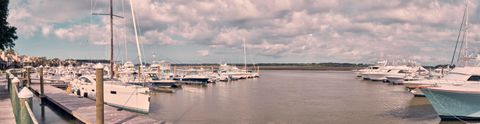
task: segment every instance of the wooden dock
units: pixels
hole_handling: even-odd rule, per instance
[[[0,122],[3,124],[14,124],[16,123],[10,98],[9,92],[6,88],[7,82],[6,84],[6,79],[0,79],[1,80],[0,83]]]
[[[96,117],[96,106],[95,101],[90,99],[76,96],[72,94],[67,94],[64,90],[48,85],[44,85],[44,92],[47,99],[75,117],[84,123],[91,124],[95,123]],[[167,123],[164,121],[160,121],[150,118],[145,115],[124,110],[120,110],[117,108],[108,105],[104,105],[104,115],[105,123],[112,123],[117,124],[121,123],[136,124],[160,124]],[[40,89],[40,85],[31,85],[31,87],[35,92],[39,92]]]

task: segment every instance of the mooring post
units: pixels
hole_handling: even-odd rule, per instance
[[[173,73],[174,73],[173,77],[174,79],[177,75],[176,70],[176,66],[173,66]]]
[[[19,115],[20,111],[19,99],[18,98],[17,89],[20,82],[20,80],[16,77],[12,75],[9,75],[14,78],[11,81],[12,85],[11,83],[10,96],[12,97],[10,97],[12,102],[12,106],[14,106],[13,110],[14,110],[15,115]]]
[[[30,66],[26,66],[26,79],[27,85],[25,86],[30,87],[31,83],[31,79],[30,75],[32,67]]]
[[[96,73],[96,124],[104,124],[104,100],[103,83],[103,68],[104,68],[102,64],[98,63],[95,67]]]
[[[7,84],[7,88],[9,92],[11,88],[11,83],[10,76],[7,72],[6,74]]]
[[[119,69],[120,65],[115,65],[115,72],[119,72]],[[119,78],[120,75],[117,73],[115,73],[115,77]]]
[[[30,117],[27,107],[31,107],[32,100],[33,94],[28,88],[29,87],[25,87],[19,92],[18,97],[19,97],[20,111],[20,120],[21,124],[29,124],[33,123],[31,118]]]
[[[157,67],[157,76],[159,79],[160,81],[161,71],[161,66],[159,64]],[[163,74],[162,77],[163,79]]]
[[[142,78],[143,77],[141,72],[142,64],[140,64],[138,68],[138,79],[141,80]]]
[[[38,67],[38,70],[40,82],[40,97],[42,102],[42,104],[44,100],[43,100],[45,96],[44,93],[44,86],[43,71],[43,67],[42,65]]]

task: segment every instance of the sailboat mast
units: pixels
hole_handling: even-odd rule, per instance
[[[135,16],[133,4],[132,0],[130,0],[130,3],[132,16],[134,28],[135,37],[137,50],[138,58],[140,62],[140,66],[144,65],[143,64],[142,58],[142,54],[140,50],[140,44],[138,39],[137,26]]]
[[[111,35],[110,42],[110,72],[111,70],[110,78],[112,78],[113,80],[114,74],[114,65],[113,54],[114,56],[113,51],[113,0],[110,0],[110,31]]]
[[[244,59],[244,66],[245,72],[247,72],[246,59],[246,42],[244,37],[243,40],[243,45]]]
[[[466,3],[465,7],[466,5],[466,11],[465,9],[466,13],[465,26],[465,57],[469,56],[468,55],[468,51],[467,53],[468,47],[468,27],[469,29],[468,24],[468,16],[469,18],[468,13],[468,9],[469,11],[468,6],[468,0],[465,0],[465,5]]]

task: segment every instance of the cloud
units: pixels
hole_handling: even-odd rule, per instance
[[[224,56],[232,53],[219,51],[220,49],[241,50],[243,45],[242,39],[246,39],[248,53],[258,58],[265,58],[270,61],[281,60],[302,61],[294,58],[302,57],[319,62],[328,61],[369,62],[382,56],[399,56],[418,60],[425,63],[445,63],[452,51],[465,6],[463,1],[454,1],[432,0],[426,1],[394,0],[387,2],[379,0],[274,0],[269,1],[247,0],[234,0],[224,1],[220,0],[202,1],[178,0],[141,0],[134,3],[141,42],[145,44],[173,46],[178,45],[202,47],[198,53],[202,56]],[[19,28],[19,32],[26,38],[38,35],[57,38],[61,40],[76,42],[86,40],[93,44],[107,44],[109,31],[109,18],[100,16],[91,17],[90,12],[107,12],[107,1],[99,1],[57,0],[50,1],[42,0],[21,0],[12,2],[9,21]],[[124,17],[124,19],[114,19],[115,39],[119,39],[134,42],[133,24],[128,1],[115,1],[114,6],[115,13]],[[476,32],[480,31],[479,25],[480,17],[475,14],[478,8],[478,1],[470,1],[470,32]],[[470,41],[480,41],[480,36],[474,33],[470,33],[469,37]],[[66,10],[58,11],[58,6],[62,6]]]

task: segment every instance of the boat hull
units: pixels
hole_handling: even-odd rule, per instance
[[[148,88],[134,87],[128,87],[120,85],[112,85],[107,83],[105,84],[104,85],[104,100],[106,104],[114,106],[120,108],[133,111],[144,113],[148,113],[149,111],[150,97],[148,93]],[[78,95],[92,99],[96,99],[95,85],[82,85],[74,84],[74,91],[73,89],[74,94]]]
[[[480,119],[480,103],[480,93],[473,93],[459,92],[433,89],[429,88],[422,88],[421,91],[425,94],[426,98],[430,101],[435,110],[442,119],[450,119],[454,118],[467,119]]]
[[[403,84],[404,78],[405,77],[395,76],[389,76],[385,78],[387,79],[386,80],[391,83],[394,84]]]
[[[367,74],[369,79],[373,81],[386,81],[387,79],[385,74]]]

